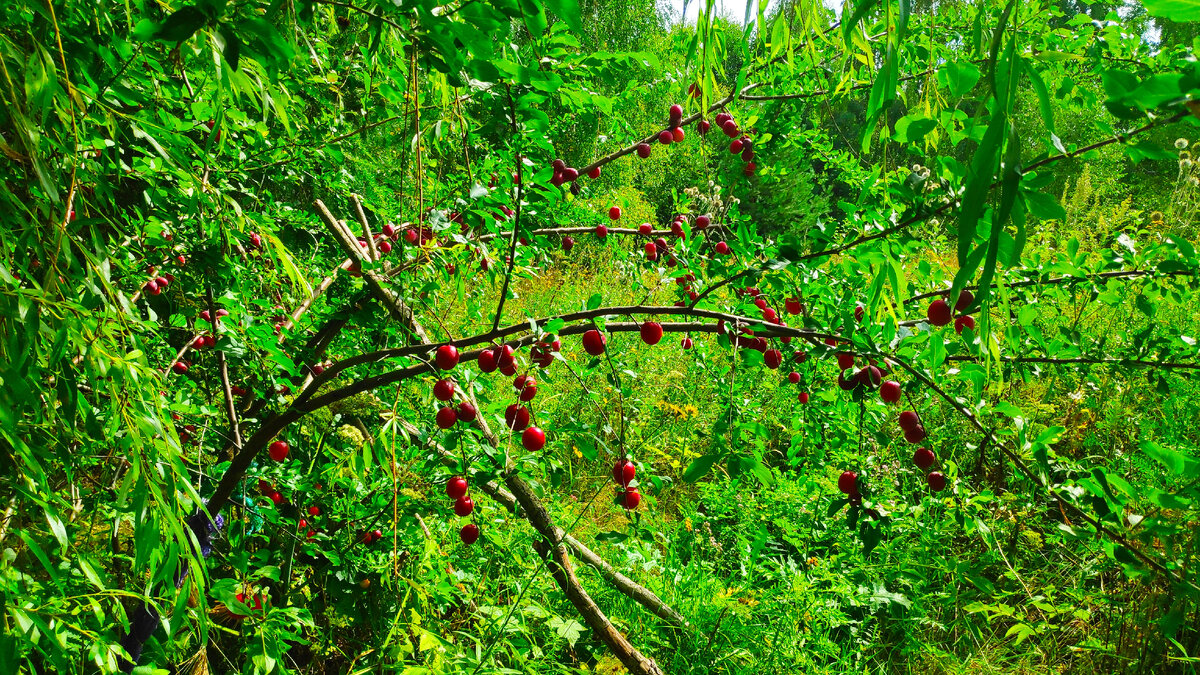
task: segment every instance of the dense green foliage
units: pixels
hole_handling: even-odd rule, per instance
[[[745,16],[720,17],[709,0],[693,24],[652,3],[563,0],[278,0],[59,3],[14,0],[0,4],[0,174],[0,672],[794,673],[1195,672],[1200,656],[1200,366],[1196,240],[1200,234],[1200,6],[1193,0],[1148,0],[1141,4],[858,0],[836,14],[817,1],[748,6]],[[549,441],[536,450],[504,421],[521,391],[477,362],[481,349],[508,341],[538,390],[528,407]],[[481,422],[439,429],[434,383],[449,377]],[[641,504],[625,510],[611,468],[624,457],[633,461]],[[469,475],[474,512],[459,518],[444,488],[452,475]],[[966,288],[972,297],[941,327],[926,309]],[[659,144],[671,104],[684,106],[683,141]],[[900,385],[901,402],[889,405],[869,381],[872,366]],[[452,342],[464,355],[447,377],[432,365],[436,347]],[[918,412],[926,438],[910,443],[896,421],[901,410]],[[580,339],[589,328],[607,332],[607,352],[589,356]],[[916,447],[929,447],[946,486],[913,462]],[[662,322],[667,335],[653,347],[637,338],[646,321]],[[533,345],[559,338],[563,346],[538,367]],[[713,120],[727,111],[739,130],[728,137]],[[584,174],[562,185],[552,160]],[[838,490],[843,471],[857,472],[857,490]],[[471,522],[482,535],[469,545],[458,534]],[[838,386],[862,368],[864,386]]]

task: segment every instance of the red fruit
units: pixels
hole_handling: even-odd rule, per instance
[[[445,490],[447,496],[452,499],[458,499],[466,494],[468,486],[467,480],[460,476],[452,476],[447,482]]]
[[[639,234],[644,235],[651,235],[653,231],[652,226],[648,223],[644,223],[639,226],[638,230]]]
[[[609,208],[608,214],[610,219],[614,221],[619,220],[622,214],[621,208],[617,206],[614,206]]]
[[[552,167],[554,171],[558,172],[562,172],[566,167],[565,161],[561,159],[556,159],[552,161]]]
[[[460,356],[456,347],[452,345],[442,345],[437,350],[435,357],[435,365],[442,370],[452,370],[459,362]]]
[[[684,238],[684,232],[681,223],[678,221],[672,221],[670,228],[673,236],[677,238]]]
[[[473,512],[474,506],[473,500],[468,496],[464,495],[456,498],[454,505],[454,510],[457,515],[461,517],[469,516]]]
[[[710,225],[711,221],[710,217],[707,215],[701,215],[696,217],[695,224],[696,229],[705,229]]]
[[[801,404],[806,404],[809,402],[810,398],[809,394],[806,392],[802,392],[798,395],[798,399]]]
[[[309,506],[308,511],[309,515],[315,517],[320,515],[321,511],[319,507],[315,506]]]
[[[525,449],[532,452],[540,450],[545,446],[546,440],[546,433],[538,427],[534,426],[524,430],[522,434],[522,444]]]
[[[658,253],[657,248],[653,242],[648,242],[643,246],[646,258],[650,261],[654,261],[658,258]]]
[[[596,166],[587,173],[588,177],[594,179],[598,179],[601,175],[601,166]]]
[[[851,391],[860,385],[855,374],[847,378],[846,374],[849,370],[843,370],[839,372],[837,383],[840,388],[845,391]]]
[[[631,462],[626,461],[621,468],[621,475],[619,481],[622,485],[622,486],[627,488],[634,479],[636,475],[636,466]]]
[[[770,323],[777,323],[779,318],[777,312],[772,308],[768,307],[762,310],[762,314],[763,320]]]
[[[752,176],[756,169],[756,165],[753,161],[748,163],[743,166],[743,174],[746,176]]]
[[[457,418],[463,422],[468,423],[475,420],[478,412],[476,408],[472,403],[464,401],[460,403],[457,409]]]
[[[729,138],[735,138],[740,135],[740,133],[735,121],[730,118],[725,120],[721,125],[723,131]]]
[[[918,415],[913,411],[903,411],[899,416],[899,426],[904,430],[914,429],[920,427],[920,421]]]
[[[974,300],[973,294],[968,290],[964,290],[960,291],[960,294],[954,306],[954,311],[961,312],[965,310]]]
[[[673,141],[677,143],[682,142],[685,138],[685,134],[684,130],[680,127],[675,127],[672,131]]]
[[[737,154],[741,152],[743,146],[743,142],[739,139],[735,139],[737,140],[732,141],[729,147],[730,154]]]
[[[641,325],[640,330],[641,339],[648,345],[654,346],[662,339],[664,332],[661,324],[654,322],[646,322]]]
[[[858,323],[862,321],[865,315],[865,309],[860,305],[855,306],[854,315],[855,319]]]
[[[480,534],[480,529],[475,523],[469,523],[462,527],[459,534],[461,542],[466,545],[472,545],[478,538]]]
[[[269,456],[276,461],[281,461],[285,459],[289,451],[289,444],[284,441],[275,441],[269,445]]]
[[[148,280],[144,285],[145,290],[149,293],[153,295],[158,295],[161,293],[161,289],[155,280]]]
[[[955,329],[958,334],[962,333],[964,329],[968,328],[974,331],[976,326],[974,318],[969,315],[963,315],[955,318]]]
[[[921,447],[914,452],[913,461],[920,469],[925,470],[929,469],[936,462],[936,456],[929,448]]]
[[[490,373],[496,370],[497,364],[495,353],[489,349],[485,349],[480,354],[478,358],[478,363],[481,371],[485,373]]]
[[[670,144],[673,140],[673,135],[671,131],[667,130],[664,130],[659,133],[658,137],[658,141],[662,144]]]
[[[281,505],[285,501],[282,495],[278,491],[273,491],[268,496],[275,506]]]
[[[887,403],[897,403],[901,397],[901,387],[899,383],[893,380],[883,382],[880,388],[880,398]]]
[[[939,492],[945,489],[946,485],[946,478],[941,472],[930,472],[927,477],[927,483],[930,489],[935,492]]]
[[[837,361],[840,369],[844,370],[853,367],[854,363],[854,354],[850,352],[837,352]]]
[[[300,519],[297,523],[297,529],[302,530],[306,529],[308,526],[308,522],[304,519]]]
[[[258,488],[261,494],[267,495],[274,491],[273,486],[270,482],[264,479],[260,479],[258,482]]]
[[[800,381],[800,373],[793,371],[788,374],[788,381],[793,384],[798,384]]]
[[[579,173],[577,169],[571,168],[566,168],[562,173],[563,180],[566,182],[572,182],[579,178]]]
[[[389,222],[384,225],[381,230],[383,235],[389,238],[394,238],[398,231],[394,224]]]
[[[681,340],[681,346],[684,350],[688,350],[692,349],[693,345],[693,341],[690,337],[686,337]]]
[[[569,252],[574,245],[575,242],[573,238],[569,236],[564,236],[562,239],[562,247],[565,252]]]
[[[601,224],[596,226],[595,230],[595,234],[600,238],[606,238],[608,231],[605,225]]]
[[[706,135],[710,131],[711,127],[711,123],[706,120],[701,120],[697,126],[697,132],[702,135]]]
[[[451,428],[457,421],[457,415],[453,407],[441,407],[436,414],[436,423],[442,430]]]
[[[651,153],[651,145],[647,143],[643,142],[636,145],[636,152],[640,158],[644,159],[649,157]]]
[[[156,284],[161,288],[167,287],[169,283],[168,279],[162,276],[160,276],[155,279]]]
[[[514,431],[521,431],[528,427],[530,420],[530,414],[528,409],[518,404],[510,404],[505,411],[505,417],[506,427]]]
[[[211,322],[211,316],[210,311],[206,309],[201,311],[199,315],[200,319],[206,322]]]
[[[183,361],[177,361],[172,367],[173,371],[178,374],[184,374],[188,372],[189,366],[187,362]]]
[[[781,351],[777,349],[769,349],[764,352],[764,362],[769,369],[778,369],[782,363],[783,359]]]
[[[515,389],[519,392],[527,386],[531,386],[536,385],[536,379],[527,375],[520,375],[515,378],[513,382],[514,389]]]
[[[372,541],[378,541],[383,538],[383,534],[381,530],[377,529],[371,532]]]
[[[910,443],[918,443],[924,440],[928,436],[925,430],[922,426],[918,426],[911,429],[904,429],[905,440]]]
[[[435,397],[436,398],[441,401],[450,401],[453,397],[455,386],[453,381],[444,379],[436,382],[433,389]]]
[[[669,109],[669,117],[672,119],[681,119],[683,114],[683,109],[681,105],[677,104],[672,104]],[[689,93],[695,90],[689,89]],[[696,86],[693,83],[692,87]]]
[[[757,297],[754,301],[755,306],[764,311],[767,307],[767,303],[765,299],[761,297]]]
[[[583,334],[582,341],[585,351],[592,356],[597,356],[605,352],[606,344],[606,337],[597,330],[591,329]]]
[[[514,376],[517,372],[517,367],[516,362],[510,359],[499,366],[499,371],[506,376]]]
[[[871,390],[879,386],[882,378],[882,374],[877,367],[868,365],[857,372],[855,377],[859,384]]]
[[[715,250],[718,254],[723,255],[727,255],[730,253],[730,249],[727,243],[722,241],[715,244]]]
[[[519,395],[519,400],[525,402],[531,401],[536,396],[537,388],[532,383],[522,388]]]
[[[640,494],[636,488],[631,488],[624,491],[623,506],[626,510],[635,510],[640,502]]]
[[[404,238],[407,243],[412,244],[416,244],[418,236],[416,231],[411,229],[406,229],[404,233]]]
[[[939,299],[932,302],[929,306],[927,312],[927,318],[930,324],[937,326],[944,326],[950,323],[952,316],[951,310],[949,306],[944,300]]]
[[[840,491],[848,495],[853,494],[858,492],[857,481],[858,477],[856,473],[852,471],[844,471],[840,476],[838,480],[838,487]]]

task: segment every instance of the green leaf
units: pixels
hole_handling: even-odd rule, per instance
[[[1142,441],[1139,446],[1141,450],[1153,459],[1159,462],[1171,472],[1177,475],[1183,474],[1187,463],[1187,459],[1185,455],[1173,449],[1163,447],[1151,441]]]
[[[1176,156],[1153,143],[1147,140],[1142,140],[1125,146],[1125,152],[1135,164],[1145,160],[1171,160],[1176,159]]]
[[[906,115],[896,122],[893,140],[900,142],[915,142],[921,140],[938,126],[936,121],[920,114]]]
[[[591,296],[588,300],[586,305],[588,310],[594,310],[600,307],[603,300],[601,294],[597,293]]]
[[[1042,220],[1065,220],[1067,215],[1066,211],[1053,196],[1040,192],[1026,191],[1022,193],[1026,207],[1031,214]]]
[[[1000,144],[1007,126],[1006,116],[1001,111],[990,123],[980,145],[975,151],[968,181],[959,214],[957,251],[959,267],[965,269],[973,245],[978,224],[991,183],[1000,150]]]
[[[977,83],[982,75],[978,66],[970,62],[952,62],[939,69],[936,76],[937,82],[950,91],[951,96],[960,97],[970,91]]]
[[[1160,17],[1180,22],[1193,22],[1200,21],[1200,0],[1144,0],[1142,4],[1151,16]]]
[[[189,38],[206,23],[208,19],[207,15],[194,6],[185,6],[176,11],[163,22],[154,33],[154,39],[169,42],[181,42]]]
[[[697,458],[691,462],[682,477],[685,482],[693,483],[708,474],[715,462],[719,460],[720,456],[716,454],[709,454]]]

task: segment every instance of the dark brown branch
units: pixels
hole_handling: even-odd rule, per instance
[[[227,358],[223,349],[217,351],[220,379],[225,405],[230,427],[230,433],[229,438],[234,448],[240,449],[242,445],[241,433],[234,399],[231,386]],[[213,340],[217,336],[219,319],[211,286],[210,284],[206,289],[209,316],[212,328]]]
[[[1081,283],[1089,281],[1105,281],[1111,279],[1135,278],[1149,276],[1195,276],[1197,272],[1189,270],[1166,272],[1151,270],[1121,270],[1078,276],[1066,276],[1043,279],[1027,279],[1019,281],[1005,283],[1004,286],[1011,288],[1020,287]],[[948,293],[949,289],[937,291],[931,291],[912,296],[904,300],[905,303],[914,302],[933,297],[943,297]],[[978,286],[964,286],[964,290],[977,290]],[[1013,272],[1019,274],[1020,270]]]
[[[1200,364],[1195,363],[1154,361],[1135,359],[1106,359],[1082,357],[1078,358],[1022,357],[1001,357],[997,360],[1003,363],[1033,363],[1067,365],[1076,364],[1090,364],[1116,366],[1145,367],[1188,370],[1200,370]],[[977,360],[972,355],[948,355],[947,361],[972,361]]]

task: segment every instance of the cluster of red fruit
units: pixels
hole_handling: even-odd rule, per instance
[[[539,451],[546,445],[546,433],[537,426],[529,426],[530,418],[529,410],[519,403],[513,403],[505,412],[506,426],[513,431],[522,431],[522,446],[529,451]],[[478,357],[479,368],[485,373],[491,373],[498,369],[505,375],[517,375],[517,365],[514,348],[510,345],[504,345],[496,348],[483,350]],[[456,407],[447,405],[439,409],[436,415],[436,422],[440,429],[449,429],[459,422],[470,423],[477,417],[478,411],[471,402],[463,401]],[[553,353],[558,351],[560,343],[556,339],[552,342],[538,342],[531,350],[531,359],[542,368],[548,368],[553,361]],[[435,365],[445,372],[457,366],[460,357],[457,348],[452,345],[442,345],[435,353]],[[525,374],[515,377],[513,384],[521,402],[531,402],[537,393],[536,378]],[[439,401],[448,402],[454,397],[455,383],[448,379],[441,379],[434,385],[434,395]]]
[[[974,300],[973,294],[967,290],[962,290],[952,310],[946,300],[938,299],[932,302],[927,309],[927,318],[930,324],[941,327],[947,325],[953,320],[956,332],[960,334],[966,328],[974,330],[976,326],[975,318],[968,314],[961,314],[955,318],[953,312],[963,312]]]
[[[363,544],[369,546],[382,539],[383,535],[382,531],[378,529],[364,532],[363,533],[360,538]]]
[[[474,509],[474,502],[468,494],[468,484],[466,479],[460,476],[452,476],[447,482],[445,489],[447,496],[454,500],[454,512],[461,517],[467,517],[471,515]],[[462,542],[467,545],[473,544],[479,538],[480,528],[474,523],[468,523],[460,529],[459,535]]]
[[[753,161],[754,156],[753,143],[749,136],[742,133],[732,115],[726,112],[716,114],[714,121],[729,138],[733,139],[729,147],[731,154],[740,155],[745,164],[743,168],[743,175],[752,176],[757,166]]]
[[[560,186],[565,183],[571,183],[579,178],[580,173],[576,168],[567,167],[564,161],[560,159],[555,159],[552,163],[553,174],[550,183],[555,186]],[[595,179],[599,178],[601,174],[601,168],[597,166],[587,173],[590,178]]]
[[[301,518],[297,523],[297,529],[300,531],[306,531],[306,538],[311,539],[315,537],[317,533],[315,529],[310,529],[310,522],[305,518]],[[308,516],[315,519],[320,516],[321,512],[320,508],[314,505],[307,508]]]
[[[903,431],[906,441],[913,444],[919,443],[926,439],[927,434],[916,412],[912,411],[903,411],[899,417],[899,425]],[[933,466],[936,460],[936,455],[926,447],[921,447],[915,451],[913,461],[921,470],[926,470]],[[943,490],[946,486],[946,479],[942,473],[934,471],[927,475],[927,483],[930,489],[936,492]]]
[[[182,429],[178,434],[181,444],[185,445],[190,443],[192,439],[192,435],[196,432],[197,428],[195,424],[186,424],[181,427]],[[172,412],[171,416],[174,421],[179,421],[183,418],[176,413]]]
[[[170,273],[165,273],[161,275],[155,276],[144,283],[143,288],[149,295],[159,295],[176,277]],[[152,275],[156,274],[155,268],[151,267],[149,271]]]
[[[260,612],[263,608],[263,602],[264,596],[260,593],[253,593],[248,595],[246,592],[240,592],[235,595],[237,602],[242,603],[255,612]],[[244,619],[248,615],[243,615],[236,611],[229,609],[230,614],[239,621]]]
[[[636,474],[636,468],[626,457],[616,461],[612,471],[613,480],[618,484],[615,500],[616,504],[627,510],[635,510],[640,502],[640,494],[636,486],[631,486]]]

